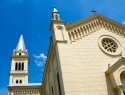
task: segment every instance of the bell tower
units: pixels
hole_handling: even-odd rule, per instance
[[[10,76],[10,80],[9,84],[11,85],[15,84],[13,85],[24,84],[28,84],[28,68],[29,58],[27,50],[25,47],[24,38],[23,40],[23,35],[21,34],[19,41],[17,45],[16,49],[14,49],[14,50],[11,57],[11,67]]]
[[[66,42],[67,43],[69,39],[68,34],[67,30],[66,32],[65,21],[60,19],[60,15],[57,9],[54,7],[52,15],[52,21],[51,19],[50,29],[52,32],[52,36],[53,42],[54,44],[58,42]]]

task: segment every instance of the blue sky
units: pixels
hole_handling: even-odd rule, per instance
[[[13,49],[15,49],[21,33],[23,34],[26,47],[28,51],[30,58],[29,71],[30,77],[29,82],[33,83],[34,82],[41,82],[42,77],[46,58],[48,51],[50,40],[51,32],[49,29],[54,4],[55,5],[60,13],[61,19],[66,21],[68,23],[74,22],[87,17],[91,15],[93,15],[90,11],[93,9],[97,10],[99,14],[101,14],[116,21],[120,23],[124,23],[125,25],[125,0],[0,0],[0,91],[1,95],[7,95],[7,89],[6,87],[9,83],[9,76],[11,64],[11,60],[10,57],[13,51]]]

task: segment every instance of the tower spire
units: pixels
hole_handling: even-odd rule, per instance
[[[16,48],[13,52],[13,53],[11,57],[11,62],[12,60],[11,64],[12,62],[11,66],[10,79],[10,84],[12,85],[15,84],[13,85],[17,84],[15,85],[22,84],[28,84],[28,77],[29,79],[28,72],[28,68],[29,58],[28,53],[25,47],[24,38],[23,40],[23,36],[22,33],[20,37]]]
[[[54,5],[54,8],[53,13],[58,13],[58,11]]]
[[[23,40],[23,35],[21,34],[20,38],[17,45],[16,50],[17,51],[22,50],[20,51],[26,52],[27,51],[25,47],[24,38]]]
[[[60,16],[58,11],[54,5],[54,7],[52,15],[52,19],[55,20],[60,20]]]

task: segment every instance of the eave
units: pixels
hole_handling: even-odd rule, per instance
[[[76,22],[74,22],[70,24],[66,24],[66,29],[69,29],[73,27],[79,26],[81,24],[91,21],[95,19],[100,19],[113,24],[123,29],[125,29],[125,26],[120,23],[117,22],[106,17],[99,14],[94,14],[96,15],[93,15],[87,18],[85,18]]]

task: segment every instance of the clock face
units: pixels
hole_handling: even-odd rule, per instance
[[[99,40],[99,46],[103,52],[104,52],[110,55],[117,55],[121,54],[121,46],[119,42],[117,41],[119,40],[117,40],[113,37],[106,35],[104,35],[100,37]]]

